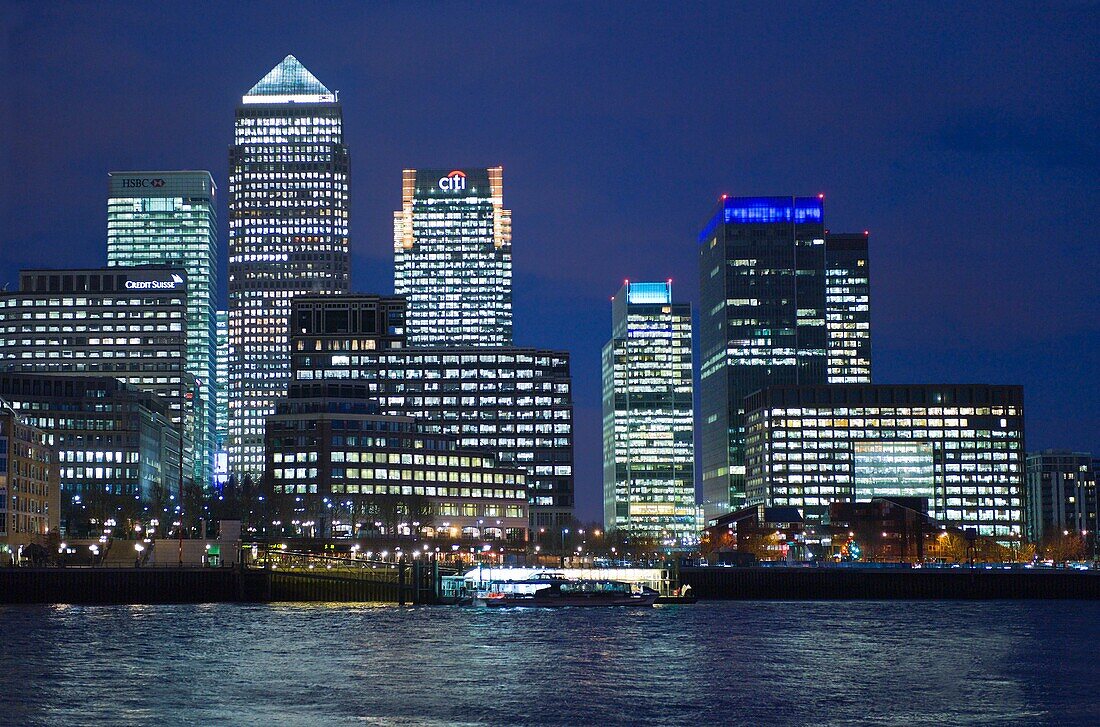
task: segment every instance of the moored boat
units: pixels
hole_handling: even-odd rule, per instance
[[[648,607],[654,604],[660,595],[657,591],[643,586],[635,590],[631,583],[609,580],[567,580],[559,575],[550,574],[529,580],[498,583],[478,595],[477,602],[491,608],[514,607],[599,607],[622,606]]]

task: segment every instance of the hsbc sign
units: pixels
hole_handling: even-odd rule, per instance
[[[122,188],[162,188],[166,183],[164,179],[156,178],[127,178],[122,180]]]

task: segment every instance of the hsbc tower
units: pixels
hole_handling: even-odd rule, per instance
[[[196,380],[201,400],[202,422],[195,435],[194,479],[205,486],[210,482],[213,464],[215,428],[215,314],[218,295],[218,233],[215,200],[216,186],[208,171],[123,171],[109,173],[107,221],[107,267],[171,266],[185,269],[187,278],[185,335],[186,341],[186,369]],[[128,291],[166,289],[175,281],[169,280],[128,281]]]

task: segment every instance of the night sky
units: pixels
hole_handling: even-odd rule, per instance
[[[399,206],[402,168],[504,165],[505,206],[513,210],[515,343],[571,351],[576,405],[578,507],[581,518],[596,518],[601,497],[599,351],[610,332],[610,298],[624,279],[673,279],[675,297],[698,303],[696,236],[719,195],[826,195],[826,224],[831,231],[871,231],[874,374],[879,383],[928,382],[1020,383],[1026,387],[1028,448],[1071,448],[1099,453],[1100,229],[1088,211],[1100,209],[1098,145],[1100,6],[1095,3],[730,3],[424,4],[8,3],[0,11],[2,46],[0,283],[16,284],[19,268],[105,265],[107,171],[137,169],[209,169],[219,186],[222,251],[225,255],[227,152],[239,97],[290,52],[330,88],[340,92],[352,163],[351,240],[354,291],[392,293],[392,211]]]

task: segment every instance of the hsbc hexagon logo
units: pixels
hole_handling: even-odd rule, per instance
[[[154,179],[150,181],[150,186],[157,188],[163,187],[165,184],[165,180],[161,179]]]

